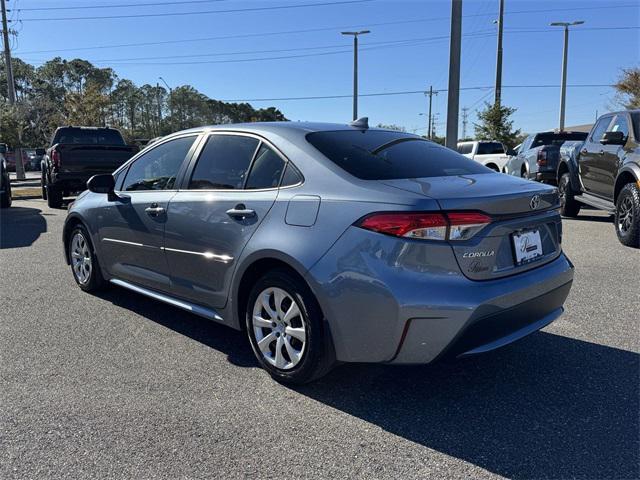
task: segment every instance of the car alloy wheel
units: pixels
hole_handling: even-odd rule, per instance
[[[305,350],[307,339],[305,320],[298,305],[292,296],[283,289],[275,287],[270,287],[263,290],[257,297],[254,304],[252,316],[252,324],[258,349],[266,361],[277,369],[286,370],[293,369],[302,360]]]
[[[77,231],[74,235],[71,242],[70,254],[74,275],[80,285],[84,285],[88,284],[91,278],[92,270],[92,261],[90,247],[82,232]]]
[[[618,213],[617,217],[618,224],[618,228],[621,233],[626,234],[629,232],[633,224],[633,202],[631,196],[627,196],[622,199],[618,208]]]

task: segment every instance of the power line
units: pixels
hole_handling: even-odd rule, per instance
[[[321,6],[369,2],[375,0],[343,0],[335,2],[326,2],[314,4],[308,4],[281,6],[256,7],[237,9],[215,10],[192,12],[159,13],[141,14],[118,15],[98,16],[70,17],[46,17],[26,18],[22,21],[52,21],[114,19],[152,17],[196,15],[237,12],[258,11],[294,8],[304,8],[312,6]],[[568,7],[552,9],[525,10],[506,12],[505,14],[512,15],[517,14],[540,13],[565,11],[611,9],[610,5],[599,7]],[[494,16],[491,14],[470,14],[462,17],[467,18],[482,16]],[[637,5],[617,5],[616,9],[631,7],[637,7]],[[449,17],[432,18],[430,21],[448,20]]]
[[[25,18],[21,21],[56,21],[79,20],[94,20],[117,19],[133,18],[179,16],[198,15],[230,13],[279,10],[338,5],[367,3],[375,0],[340,0],[332,2],[321,2],[304,4],[284,5],[257,7],[239,8],[219,10],[214,10],[191,12],[150,13],[142,14],[131,14],[99,16],[69,17],[47,17]]]
[[[123,8],[147,6],[183,5],[188,4],[197,4],[221,2],[226,0],[183,0],[181,1],[159,2],[136,3],[124,4],[92,5],[74,6],[50,7],[37,7],[13,9],[9,11],[42,11],[65,10],[101,9],[110,8]]]
[[[273,101],[319,100],[324,99],[352,98],[352,94],[342,94],[340,95],[308,96],[300,97],[255,98],[249,99],[225,99],[220,101],[229,102],[250,102]],[[395,96],[399,95],[420,94],[424,94],[424,89],[420,90],[401,91],[391,92],[380,92],[363,94],[359,94],[360,97]],[[548,85],[503,85],[502,89],[507,88],[559,88],[561,85]],[[570,88],[585,88],[608,87],[613,87],[613,84],[575,84],[566,86]],[[460,91],[475,90],[484,90],[489,89],[488,95],[492,92],[493,86],[475,86],[473,87],[461,87]],[[445,92],[448,90],[444,88],[442,89],[434,90],[434,92]]]

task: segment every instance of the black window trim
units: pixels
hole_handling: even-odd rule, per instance
[[[174,192],[178,190],[175,186],[179,184],[182,180],[185,170],[190,163],[194,153],[201,140],[202,131],[191,131],[166,137],[156,142],[148,148],[144,148],[112,173],[113,177],[121,172],[123,176],[117,180],[119,184],[115,186],[115,192],[122,193],[128,195],[132,193],[163,192]],[[171,141],[190,136],[196,137],[185,157],[177,173],[174,183],[174,188],[170,189],[156,190],[122,190],[126,178],[129,172],[130,166],[140,158],[156,148]]]
[[[261,136],[252,132],[229,130],[211,130],[204,132],[196,150],[191,157],[185,170],[180,187],[177,191],[194,192],[261,192],[300,186],[304,183],[304,177],[296,165],[287,158],[273,143]],[[249,164],[246,177],[243,182],[242,188],[238,189],[193,189],[188,187],[197,162],[209,139],[212,135],[246,136],[258,140],[258,143]],[[277,186],[273,187],[258,189],[246,189],[245,187],[260,148],[263,144],[274,151],[284,162],[284,167]],[[286,168],[290,163],[300,175],[301,181],[294,185],[286,186],[282,187],[281,184]]]

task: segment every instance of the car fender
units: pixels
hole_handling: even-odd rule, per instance
[[[626,184],[630,174],[640,186],[640,166],[634,163],[628,163],[620,169],[616,178],[614,189],[614,203],[617,199],[617,195],[622,188],[624,184]]]

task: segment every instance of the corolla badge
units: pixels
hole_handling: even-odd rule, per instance
[[[531,198],[531,199],[529,204],[531,209],[534,210],[535,210],[539,207],[540,203],[541,200],[539,195],[537,194]]]
[[[470,258],[487,257],[491,257],[495,255],[495,250],[490,250],[492,251],[484,251],[466,252],[463,254],[463,258]]]

